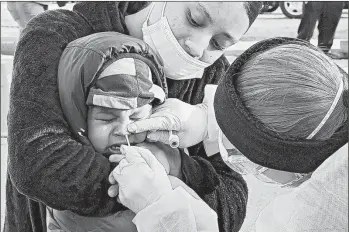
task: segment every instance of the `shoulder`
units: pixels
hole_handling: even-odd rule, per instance
[[[190,97],[190,99],[180,99],[193,104],[197,104],[202,102],[204,97],[204,90],[206,85],[209,84],[218,84],[219,81],[224,75],[229,66],[229,63],[225,56],[222,56],[217,60],[210,66],[206,68],[201,78],[196,79],[186,80],[188,87],[186,88],[181,88],[181,91],[187,92],[189,91],[191,92]],[[186,93],[183,94],[186,95]]]
[[[225,56],[221,56],[218,60],[215,61],[212,65],[207,68],[206,69],[201,80],[205,82],[205,84],[217,84],[220,79],[222,78],[229,66],[229,63]]]
[[[26,28],[27,30],[40,29],[44,29],[41,27],[47,27],[49,24],[51,27],[46,29],[56,30],[54,29],[62,28],[62,26],[69,26],[69,24],[75,24],[79,23],[81,24],[86,23],[86,20],[82,17],[77,12],[69,10],[63,9],[57,9],[55,10],[49,10],[42,13],[36,16],[27,24]]]

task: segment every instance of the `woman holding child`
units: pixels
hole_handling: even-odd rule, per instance
[[[323,53],[309,43],[289,38],[274,38],[260,42],[248,49],[234,61],[219,84],[217,90],[213,88],[214,102],[206,102],[206,107],[189,106],[176,100],[168,99],[165,104],[161,105],[149,119],[142,120],[129,125],[129,130],[136,128],[138,132],[149,130],[148,137],[168,144],[168,130],[176,130],[179,137],[179,145],[191,143],[205,139],[203,130],[211,130],[211,151],[218,150],[229,167],[241,174],[252,174],[262,181],[284,187],[299,187],[284,195],[278,197],[262,211],[256,225],[257,231],[283,232],[320,231],[344,231],[348,230],[347,219],[348,211],[347,207],[348,155],[348,75]],[[200,116],[209,122],[207,128],[191,128],[194,120],[199,120]],[[196,118],[180,116],[183,111],[177,109],[185,109],[185,114],[192,114]],[[186,120],[174,121],[173,118]],[[173,111],[174,106],[178,111]],[[204,113],[203,108],[208,110]]]
[[[165,98],[166,83],[161,66],[150,48],[140,40],[129,36],[114,32],[100,32],[78,39],[68,44],[61,56],[58,68],[58,84],[60,100],[65,117],[73,134],[87,145],[92,145],[96,151],[108,157],[130,149],[135,151],[123,158],[114,171],[118,182],[118,200],[130,210],[123,208],[112,214],[102,217],[94,217],[82,216],[68,210],[59,210],[49,207],[48,230],[53,231],[59,229],[65,231],[102,231],[106,232],[125,231],[146,231],[165,231],[169,229],[173,231],[218,231],[217,214],[191,190],[184,185],[176,186],[179,180],[174,176],[178,176],[180,164],[169,165],[171,161],[164,153],[176,155],[167,145],[160,146],[142,143],[145,139],[146,133],[128,134],[126,128],[129,123],[149,117],[153,107],[164,102]],[[123,147],[126,138],[127,143],[134,144],[139,147]],[[111,174],[109,181],[114,184],[113,179]],[[155,151],[160,148],[164,150],[160,153]],[[139,146],[147,148],[142,150]],[[178,167],[177,171],[173,167]]]
[[[46,231],[46,206],[59,210],[69,210],[82,216],[105,216],[119,211],[124,207],[116,199],[108,196],[109,183],[108,178],[112,170],[112,166],[107,157],[87,145],[71,131],[61,107],[57,84],[57,69],[62,52],[68,43],[76,39],[95,33],[105,31],[113,31],[132,36],[145,41],[156,50],[160,48],[170,48],[166,56],[161,52],[167,78],[168,96],[192,104],[201,103],[204,96],[204,85],[209,84],[216,84],[228,66],[228,62],[222,55],[224,50],[239,40],[256,18],[261,7],[260,2],[214,2],[210,3],[190,2],[157,2],[152,5],[141,2],[83,2],[75,5],[73,11],[62,10],[48,11],[31,20],[23,31],[15,54],[9,118],[9,165],[6,191],[7,197],[4,231]],[[247,194],[247,187],[242,177],[228,168],[220,158],[207,160],[205,152],[197,148],[189,148],[190,156],[177,149],[171,149],[172,154],[166,154],[173,160],[169,163],[181,163],[180,167],[174,167],[178,171],[178,176],[206,202],[217,213],[219,231],[238,231],[245,217]],[[182,57],[186,54],[181,62],[168,59]],[[187,65],[174,69],[173,65]],[[159,36],[166,34],[167,38]],[[188,78],[187,73],[193,73]]]
[[[125,209],[112,198],[108,198],[107,193],[109,186],[119,179],[122,172],[117,168],[109,175],[112,171],[110,163],[100,152],[96,152],[71,131],[61,108],[57,91],[57,75],[56,71],[61,54],[67,43],[77,38],[97,32],[111,30],[126,34],[142,39],[152,47],[164,61],[164,70],[167,77],[168,96],[192,104],[202,103],[205,84],[217,84],[228,65],[224,57],[220,57],[224,49],[231,45],[242,36],[256,17],[260,3],[159,3],[141,9],[143,3],[78,3],[73,12],[62,10],[43,14],[32,21],[24,31],[16,53],[14,71],[14,81],[11,102],[9,141],[10,153],[9,175],[7,187],[7,211],[5,231],[39,231],[44,230],[46,206],[61,210],[69,210],[80,215],[91,216],[104,216]],[[191,188],[212,208],[217,212],[219,231],[239,231],[245,215],[247,195],[246,185],[241,176],[227,167],[220,156],[207,144],[205,152],[201,145],[189,149],[190,157],[175,149],[165,156],[175,159],[172,163],[181,163],[178,175]],[[304,173],[312,170],[337,149],[343,142],[343,128],[333,140],[329,139],[330,148],[321,152],[324,147],[320,143],[310,144],[303,141],[304,155],[309,146],[319,146],[320,158],[313,162],[306,157],[299,156],[306,162],[287,163],[296,160],[295,155],[280,164],[269,159],[270,165],[264,163],[268,150],[259,158],[255,151],[261,148],[258,137],[254,137],[256,144],[249,144],[249,134],[255,133],[261,136],[262,145],[267,139],[257,130],[262,128],[258,120],[242,140],[238,138],[250,122],[242,123],[233,123],[229,120],[242,120],[244,115],[248,115],[235,96],[231,99],[223,94],[218,100],[234,101],[242,107],[229,111],[237,115],[236,119],[222,114],[221,121],[217,120],[223,132],[219,132],[221,143],[217,146],[226,160],[230,153],[224,135],[244,154],[250,154],[252,160],[261,165],[286,171]],[[225,93],[233,86],[229,80],[252,53],[248,53],[233,65],[225,76],[220,94]],[[26,54],[37,54],[32,43],[42,43],[48,46],[46,55],[38,54],[37,59],[26,60]],[[272,155],[280,154],[277,144],[281,141],[278,137],[271,145],[276,148]],[[204,130],[191,145],[201,141],[207,134]],[[136,148],[126,148],[121,152],[127,157]],[[158,128],[184,131],[189,128],[175,126],[174,128]],[[23,209],[20,213],[15,209],[14,204],[20,204]],[[192,107],[198,112],[205,112],[205,107]],[[201,79],[187,79],[201,77],[204,68],[216,62],[206,69]],[[180,139],[180,145],[191,140]],[[259,45],[263,50],[269,43]],[[121,161],[119,167],[125,166],[125,161]],[[185,57],[180,62],[176,62],[179,57]],[[57,28],[57,22],[65,24]],[[170,12],[166,7],[173,4]],[[221,104],[214,104],[217,110]],[[236,132],[230,127],[236,125]],[[183,121],[189,117],[178,118]],[[170,52],[163,48],[171,48]],[[206,153],[212,157],[206,158]],[[166,102],[162,108],[166,109]],[[170,172],[173,166],[169,165]]]

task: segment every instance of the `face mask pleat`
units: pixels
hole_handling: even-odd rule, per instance
[[[173,34],[167,19],[163,14],[160,20],[155,23],[151,25],[148,25],[148,20],[151,13],[154,7],[154,2],[142,27],[143,35],[143,40],[160,56],[163,61],[164,65],[164,70],[166,77],[176,80],[183,80],[195,78],[201,78],[203,73],[204,69],[210,65],[209,63],[206,63],[194,58],[187,53],[181,46]],[[162,12],[164,11],[166,3],[165,1]]]

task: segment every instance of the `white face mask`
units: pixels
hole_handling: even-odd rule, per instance
[[[201,61],[194,58],[188,54],[186,52],[181,46],[173,34],[166,17],[164,16],[165,2],[162,11],[162,16],[160,20],[152,25],[148,26],[148,20],[151,13],[154,7],[154,2],[142,27],[143,35],[143,39],[151,48],[155,50],[162,59],[164,63],[164,70],[166,77],[175,80],[182,80],[196,78],[201,78],[205,68],[211,65]]]
[[[305,174],[285,172],[275,170],[264,167],[254,163],[244,156],[231,144],[223,134],[223,132],[219,128],[218,140],[218,144],[220,153],[224,162],[233,170],[238,173],[242,175],[247,175],[251,174],[264,183],[270,185],[276,185],[280,187],[286,188],[293,187],[293,185],[300,181],[304,180],[311,174]],[[287,174],[286,176],[283,174]]]

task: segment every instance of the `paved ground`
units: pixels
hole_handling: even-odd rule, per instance
[[[260,15],[248,32],[242,39],[242,41],[232,48],[233,54],[238,54],[256,42],[263,39],[279,36],[295,37],[300,20],[298,19],[287,19],[278,9],[276,12]],[[1,227],[3,226],[4,198],[5,183],[7,160],[7,144],[5,136],[7,132],[6,125],[6,118],[8,106],[8,86],[11,79],[10,71],[12,68],[12,56],[1,55],[1,136],[1,200]],[[249,188],[249,197],[247,217],[240,232],[254,232],[254,223],[261,209],[277,195],[285,192],[285,190],[273,187],[266,186],[259,182],[253,177],[247,176],[246,178]],[[14,22],[6,9],[6,5],[3,1],[1,4],[1,34],[2,40],[1,47],[3,52],[3,47],[15,42],[18,35],[18,29],[16,23]],[[335,37],[334,49],[340,49],[340,40],[348,40],[348,11],[345,10],[339,23]],[[335,62],[348,72],[348,60],[340,60]],[[317,30],[315,30],[312,43],[316,44]],[[230,61],[234,61],[234,56],[228,57]],[[50,9],[59,8],[51,4]],[[72,5],[68,5],[66,8],[70,9]]]

